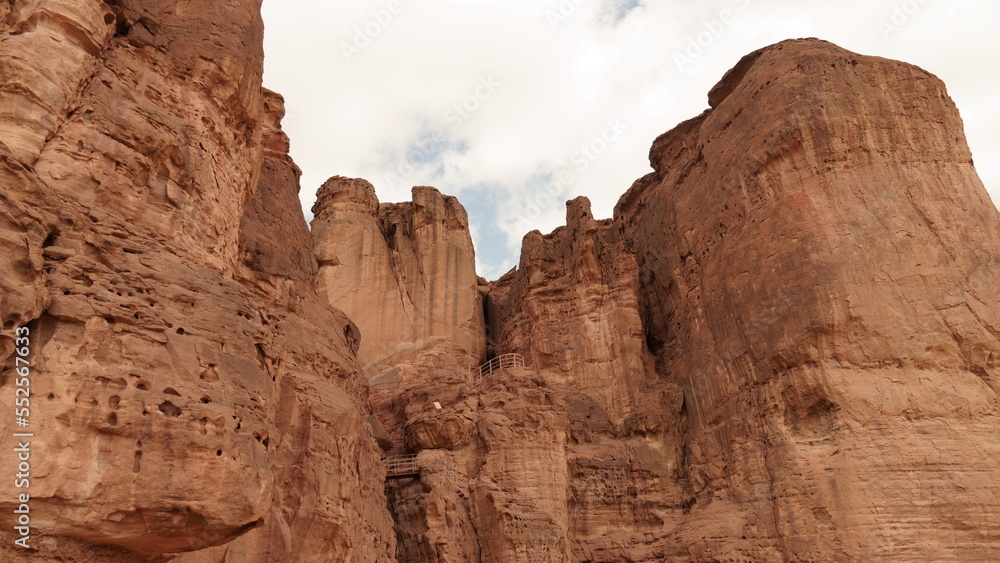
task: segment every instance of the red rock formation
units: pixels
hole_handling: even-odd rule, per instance
[[[380,361],[392,366],[397,360],[386,359],[395,354],[425,347],[442,337],[455,341],[468,357],[464,360],[467,364],[479,362],[484,350],[483,315],[467,214],[455,197],[442,195],[432,187],[414,187],[412,203],[379,204],[373,186],[365,180],[334,177],[327,181],[318,193],[312,226],[316,239],[316,252],[320,265],[318,292],[356,321],[361,333],[359,361],[364,365]],[[381,367],[371,366],[365,369],[371,375],[380,371]]]
[[[318,269],[312,246],[312,238],[303,216],[298,194],[301,172],[289,156],[289,139],[280,128],[280,122],[284,115],[284,101],[281,95],[264,89],[263,139],[264,155],[257,188],[247,205],[240,223],[240,258],[246,269],[241,272],[245,277],[262,279],[255,272],[269,274],[263,278],[275,276],[310,283],[315,277]]]
[[[854,54],[817,40],[783,42],[745,57],[709,94],[711,109],[657,139],[649,155],[654,170],[622,196],[612,220],[594,221],[585,198],[569,202],[566,228],[526,235],[519,269],[488,287],[485,319],[465,212],[456,199],[415,187],[411,204],[379,204],[368,182],[333,177],[320,192],[312,240],[298,206],[298,170],[287,154],[281,97],[260,89],[262,31],[256,3],[31,0],[0,4],[0,77],[0,350],[5,358],[0,403],[14,402],[15,329],[30,328],[32,552],[15,548],[10,528],[0,529],[2,560],[237,562],[395,560],[412,561],[793,561],[992,560],[1000,549],[992,524],[1000,515],[1000,372],[1000,220],[973,168],[957,111],[937,78],[910,65]],[[380,441],[389,450],[416,452],[420,476],[391,482],[386,496],[359,358],[373,380],[400,384],[370,392]],[[497,352],[523,353],[528,364],[473,377],[467,366],[483,357],[487,329]],[[12,511],[16,490],[10,480],[0,487],[0,510]],[[15,467],[13,448],[3,447],[0,467]],[[4,437],[23,429],[0,420]]]
[[[712,109],[657,139],[649,156],[656,172],[639,181],[621,200],[614,214],[638,260],[644,324],[661,373],[671,375],[684,389],[684,410],[690,422],[685,447],[692,505],[674,533],[693,557],[810,560],[985,560],[1000,546],[982,526],[1000,511],[997,371],[1000,319],[1000,220],[974,170],[959,116],[939,79],[913,66],[851,53],[822,41],[787,41],[746,56],[710,94]]]
[[[492,286],[488,300],[489,320],[499,352],[517,351],[527,356],[528,366],[470,378],[461,367],[427,355],[395,366],[403,387],[373,394],[376,413],[418,458],[421,469],[420,481],[403,480],[390,486],[390,500],[400,533],[400,555],[406,561],[567,561],[587,559],[586,554],[607,553],[615,557],[640,554],[648,536],[661,533],[664,521],[652,513],[667,488],[676,495],[684,494],[674,482],[662,483],[682,456],[679,447],[650,446],[646,433],[659,437],[677,432],[664,424],[663,405],[679,410],[681,391],[667,382],[645,380],[653,375],[638,311],[636,267],[610,221],[593,221],[587,200],[581,198],[568,205],[568,225],[545,237],[535,232],[527,235],[520,268]],[[647,481],[638,490],[633,482],[640,479]]]
[[[567,224],[546,237],[535,230],[524,237],[519,269],[498,281],[491,290],[489,304],[491,325],[498,351],[516,351],[522,353],[534,369],[544,373],[549,383],[570,386],[599,401],[600,408],[620,426],[625,415],[633,410],[645,377],[647,355],[644,344],[644,334],[639,314],[635,260],[624,248],[618,231],[610,220],[594,221],[587,198],[578,198],[567,203]]]
[[[282,97],[265,89],[264,158],[260,183],[241,221],[240,246],[245,265],[244,278],[251,280],[259,292],[275,300],[274,308],[289,308],[296,313],[285,318],[287,340],[276,355],[274,375],[279,378],[275,399],[275,468],[275,488],[272,508],[259,527],[226,544],[175,558],[176,563],[205,563],[293,561],[341,561],[353,556],[377,560],[390,559],[396,545],[380,487],[384,469],[380,467],[367,418],[359,415],[358,380],[350,376],[347,388],[331,384],[330,377],[345,371],[353,376],[357,369],[352,360],[357,351],[357,328],[339,313],[332,323],[325,302],[311,290],[317,270],[312,243],[297,196],[299,171],[286,152],[289,144],[279,125],[284,112]],[[322,369],[328,338],[338,343],[335,352],[349,356],[336,371]]]
[[[657,139],[649,155],[655,172],[637,182],[620,201],[613,220],[594,221],[584,200],[569,202],[566,228],[526,235],[519,269],[493,284],[487,297],[488,325],[499,352],[521,352],[529,367],[493,374],[480,383],[437,377],[434,361],[408,365],[404,389],[374,394],[376,412],[419,453],[420,481],[401,481],[390,488],[404,561],[483,561],[988,560],[999,547],[988,525],[1000,510],[997,383],[1000,222],[972,166],[957,112],[938,79],[910,65],[853,54],[819,40],[783,42],[745,57],[710,94],[712,109]]]
[[[191,557],[200,561],[327,561],[392,559],[395,540],[384,504],[382,471],[363,407],[364,392],[352,346],[353,324],[315,296],[311,242],[296,201],[296,173],[280,141],[278,99],[260,91],[262,30],[257,3],[38,1],[10,4],[0,45],[3,70],[0,161],[0,244],[7,267],[0,275],[0,346],[5,362],[0,401],[13,405],[14,329],[26,325],[31,331],[31,552],[14,546],[10,528],[3,528],[0,560],[135,561],[227,543],[220,551]],[[17,467],[10,443],[15,419],[5,416],[0,467]],[[0,508],[10,513],[16,490],[6,479],[0,490]],[[265,235],[275,227],[287,238],[278,245]]]

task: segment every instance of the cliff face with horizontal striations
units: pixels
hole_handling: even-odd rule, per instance
[[[317,194],[312,225],[320,268],[317,289],[330,303],[347,313],[358,325],[361,335],[358,357],[363,366],[380,362],[388,366],[397,362],[391,356],[421,348],[443,338],[451,340],[466,352],[472,362],[478,361],[484,350],[483,311],[467,214],[454,196],[444,196],[431,187],[415,187],[412,191],[413,202],[380,205],[373,186],[365,180],[334,177],[327,181]],[[365,368],[370,374],[381,370],[376,365]]]
[[[656,139],[649,154],[653,172],[634,182],[609,219],[595,220],[585,197],[568,202],[566,227],[525,235],[519,267],[492,284],[477,277],[467,215],[456,199],[427,187],[414,188],[412,202],[381,204],[367,181],[333,177],[320,190],[311,234],[298,204],[299,171],[289,156],[281,96],[261,88],[262,31],[257,2],[34,0],[0,3],[0,134],[0,404],[15,402],[15,329],[30,329],[31,550],[16,548],[12,529],[0,528],[0,559],[15,561],[173,561],[191,563],[298,561],[825,561],[992,560],[1000,550],[992,525],[1000,514],[1000,218],[976,175],[957,111],[938,78],[908,64],[857,55],[818,40],[787,41],[745,56],[708,95],[711,109]],[[387,481],[379,447],[389,454],[415,453],[418,473]],[[525,363],[479,372],[468,368],[510,352]],[[10,514],[18,491],[10,480],[0,486],[0,509]],[[17,467],[16,452],[4,446],[0,467]],[[26,430],[0,419],[0,435]]]
[[[492,331],[496,336],[496,347],[501,350],[516,350],[524,354],[530,364],[554,384],[567,385],[598,401],[599,408],[618,425],[634,410],[645,379],[648,360],[638,302],[637,270],[635,260],[624,248],[619,232],[610,220],[594,221],[587,198],[578,198],[567,203],[567,224],[546,237],[535,230],[524,237],[519,270],[499,280],[491,289],[488,302]]]
[[[0,97],[0,177],[0,242],[6,267],[0,275],[0,345],[5,361],[0,400],[14,404],[13,339],[17,326],[30,329],[31,387],[31,551],[15,547],[9,527],[0,532],[2,560],[137,561],[222,545],[219,549],[181,558],[192,561],[303,561],[392,560],[396,542],[384,504],[382,470],[368,423],[351,321],[319,299],[312,287],[317,269],[308,232],[297,199],[297,170],[288,158],[279,125],[281,98],[260,88],[262,28],[257,3],[44,1],[7,3],[0,52],[5,65]],[[5,480],[0,506],[10,514],[17,490]],[[12,447],[2,448],[0,467],[17,467]],[[0,424],[6,437],[16,430],[7,416]]]
[[[823,41],[783,42],[745,57],[709,94],[711,109],[657,139],[649,155],[654,172],[633,184],[609,220],[594,221],[585,199],[568,202],[567,225],[548,235],[529,233],[523,241],[520,267],[489,286],[485,323],[497,353],[520,352],[528,366],[477,377],[439,379],[440,361],[407,363],[401,387],[377,390],[372,399],[376,413],[409,451],[419,452],[420,479],[397,481],[389,490],[405,561],[628,561],[989,559],[1000,547],[985,525],[1000,511],[997,370],[1000,323],[1000,220],[973,168],[959,116],[938,79],[911,65],[850,53]]]
[[[745,57],[710,94],[712,109],[657,139],[649,155],[655,172],[637,182],[620,202],[614,215],[638,261],[644,324],[660,373],[669,373],[683,389],[687,416],[686,457],[692,497],[684,536],[699,556],[826,560],[989,559],[998,543],[981,525],[1000,511],[997,380],[1000,315],[1000,220],[974,170],[959,116],[940,80],[913,66],[872,57],[862,57],[817,40],[781,43]]]

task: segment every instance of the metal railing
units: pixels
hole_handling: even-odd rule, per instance
[[[524,358],[520,354],[512,353],[508,353],[496,357],[476,368],[470,370],[470,377],[479,378],[483,376],[499,370],[517,367],[525,367]]]
[[[417,466],[415,454],[400,455],[387,457],[383,459],[386,471],[386,478],[393,478],[419,475],[419,467]]]
[[[394,390],[400,388],[400,381],[388,381],[368,385],[370,389],[389,390]]]

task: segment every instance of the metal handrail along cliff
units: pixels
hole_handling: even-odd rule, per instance
[[[476,368],[470,370],[470,378],[473,377],[481,378],[483,376],[499,370],[517,367],[525,367],[524,357],[519,354],[513,353],[508,353],[496,357]]]
[[[419,468],[416,462],[416,454],[406,454],[404,455],[391,456],[383,459],[386,471],[386,479],[393,478],[413,476],[419,475]]]

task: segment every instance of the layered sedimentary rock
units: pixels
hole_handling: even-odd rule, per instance
[[[661,557],[650,546],[664,535],[665,516],[685,505],[687,480],[683,470],[683,443],[678,437],[686,421],[681,410],[682,394],[674,380],[656,374],[639,313],[640,287],[636,260],[623,243],[620,226],[611,220],[594,220],[586,197],[567,202],[567,224],[546,236],[534,231],[524,237],[519,268],[495,282],[488,295],[489,324],[499,349],[520,352],[550,392],[550,400],[565,413],[569,424],[563,459],[570,495],[559,511],[570,525],[567,531],[568,561],[642,559]]]
[[[656,378],[646,346],[638,309],[636,265],[609,220],[594,221],[586,198],[568,204],[568,226],[548,235],[528,234],[523,248],[521,268],[492,285],[488,295],[488,320],[498,352],[519,352],[529,365],[470,377],[457,364],[446,369],[441,357],[424,356],[395,366],[401,387],[376,390],[371,399],[376,413],[406,451],[419,452],[420,480],[401,480],[390,487],[389,499],[400,531],[400,557],[406,561],[578,561],[604,556],[613,561],[653,553],[645,544],[663,531],[663,519],[653,511],[666,502],[680,506],[685,495],[674,474],[682,456],[675,439],[669,447],[657,443],[680,426],[680,388]],[[668,427],[664,410],[672,407],[674,415]]]
[[[379,204],[370,183],[335,177],[321,189],[311,237],[297,203],[298,173],[281,130],[282,98],[260,88],[262,31],[256,3],[35,0],[0,4],[0,251],[0,403],[15,402],[15,329],[29,328],[32,392],[28,427],[0,420],[0,432],[31,431],[31,489],[0,488],[0,509],[10,514],[17,491],[31,493],[32,551],[15,547],[11,528],[0,529],[0,560],[237,562],[250,561],[819,561],[992,560],[1000,549],[993,523],[1000,517],[1000,219],[975,173],[957,112],[938,79],[910,65],[854,54],[817,40],[784,42],[746,56],[709,94],[711,109],[657,139],[649,153],[654,172],[634,183],[609,220],[594,220],[585,198],[568,202],[566,227],[525,236],[520,267],[487,287],[476,277],[467,216],[455,199],[421,186],[407,204]],[[377,443],[392,453],[416,452],[419,474],[384,484]],[[468,365],[507,352],[523,354],[527,365],[474,375]],[[16,452],[4,446],[0,466],[16,468]]]
[[[649,156],[655,172],[637,182],[620,202],[614,215],[638,261],[644,325],[660,373],[670,374],[684,390],[684,410],[689,420],[685,449],[692,499],[676,535],[694,557],[805,560],[982,560],[994,557],[1000,540],[987,524],[1000,513],[997,366],[1000,326],[1000,220],[974,170],[958,113],[939,79],[911,65],[855,54],[816,40],[781,43],[746,56],[710,93],[711,109],[657,139]]]
[[[570,419],[565,406],[553,404],[553,395],[535,371],[518,367],[469,381],[465,368],[454,362],[417,361],[406,364],[413,372],[397,390],[376,390],[373,399],[376,415],[387,425],[406,451],[418,452],[419,479],[404,478],[388,487],[389,504],[397,522],[400,561],[569,561],[567,500],[569,492],[566,453]]]
[[[362,334],[358,359],[364,365],[381,360],[409,348],[426,346],[434,338],[450,338],[463,349],[471,362],[478,362],[485,348],[481,297],[467,215],[455,197],[442,195],[432,187],[415,187],[412,191],[412,203],[380,204],[372,185],[365,180],[333,177],[320,188],[313,210],[315,217],[312,223],[320,269],[317,290],[332,304],[347,313],[357,324]]]
[[[177,563],[234,563],[248,561],[340,561],[352,558],[363,561],[391,560],[395,542],[381,487],[382,468],[367,417],[360,416],[357,371],[353,358],[357,351],[357,328],[338,311],[331,311],[312,289],[318,267],[312,254],[312,243],[297,196],[299,171],[288,155],[288,139],[279,127],[284,111],[282,98],[265,89],[263,123],[264,155],[260,180],[241,221],[239,243],[243,278],[262,294],[273,298],[277,309],[288,308],[295,312],[281,321],[286,339],[269,361],[268,373],[278,382],[275,396],[274,485],[271,508],[260,527],[220,546],[176,557]],[[332,339],[340,365],[327,366],[326,339]],[[332,385],[330,379],[337,374],[348,381]]]
[[[488,302],[491,326],[498,350],[515,350],[523,354],[534,369],[545,372],[547,381],[571,386],[588,396],[598,399],[602,409],[620,425],[624,416],[632,410],[645,378],[647,357],[638,305],[637,269],[634,257],[625,250],[618,232],[610,220],[594,221],[587,198],[578,198],[567,203],[567,224],[546,237],[534,230],[523,238],[519,269],[500,280],[491,288]]]
[[[280,94],[264,89],[262,124],[263,159],[256,189],[247,205],[240,223],[239,258],[245,269],[240,272],[244,277],[263,281],[271,277],[309,283],[314,280],[318,269],[312,246],[312,238],[303,216],[298,194],[301,171],[289,156],[289,139],[279,126],[284,114],[284,100]]]
[[[344,315],[326,305],[311,289],[316,268],[306,227],[296,203],[296,176],[278,135],[279,100],[260,89],[262,28],[257,3],[45,1],[11,3],[0,41],[4,85],[0,86],[0,199],[0,244],[7,267],[0,275],[0,347],[5,361],[0,400],[14,404],[14,338],[17,327],[30,329],[31,409],[27,429],[7,416],[0,424],[5,437],[17,430],[31,430],[31,488],[19,491],[5,480],[0,508],[10,513],[16,492],[31,493],[31,551],[14,546],[10,527],[1,530],[3,560],[138,561],[225,543],[224,550],[192,558],[201,561],[374,561],[394,558],[395,542],[384,503],[382,471],[363,405],[364,392],[350,337],[357,331]],[[2,448],[0,467],[17,467],[12,447]],[[285,241],[268,240],[277,224]]]
[[[1000,543],[990,524],[1000,512],[997,365],[1000,330],[1000,219],[975,173],[957,112],[939,79],[911,65],[850,53],[823,41],[783,42],[745,57],[709,94],[711,109],[657,139],[649,155],[655,172],[637,181],[620,201],[613,220],[594,221],[584,199],[569,202],[566,228],[525,236],[520,267],[492,285],[487,296],[487,326],[499,352],[521,352],[529,366],[487,375],[483,382],[436,378],[434,361],[408,364],[404,387],[374,393],[375,412],[419,459],[420,480],[401,480],[390,488],[403,561],[488,561],[945,560],[978,561],[993,558]]]

